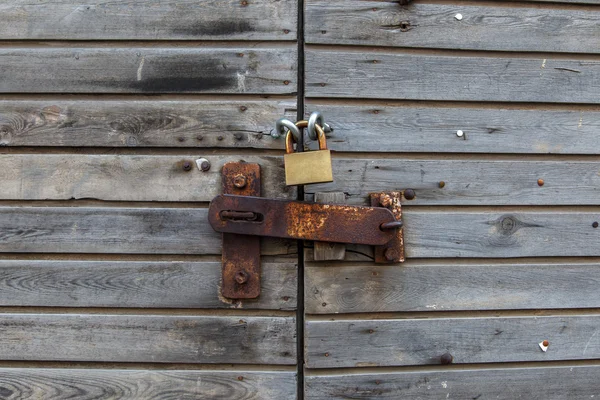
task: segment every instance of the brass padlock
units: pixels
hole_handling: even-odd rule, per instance
[[[317,133],[319,145],[319,150],[296,153],[293,148],[294,137],[291,131],[288,131],[286,138],[286,152],[284,158],[286,181],[286,186],[332,182],[333,178],[331,156],[330,150],[327,149],[325,134],[324,130],[318,125],[315,125]],[[300,128],[304,128],[308,125],[307,121],[299,121],[296,125]]]

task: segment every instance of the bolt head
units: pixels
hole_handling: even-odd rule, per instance
[[[542,341],[543,346],[548,347],[549,345],[549,341],[547,340],[543,340],[543,343]]]
[[[540,187],[544,185],[544,180],[542,179],[538,179],[537,183]]]
[[[210,170],[211,165],[210,162],[206,161],[203,161],[201,164],[201,170],[205,172],[209,170]]]
[[[404,194],[405,199],[409,200],[413,200],[415,198],[416,194],[414,190],[412,189],[406,189],[403,194]]]
[[[246,176],[240,174],[240,175],[235,176],[234,179],[233,183],[235,187],[240,189],[245,187],[247,184],[247,180]]]
[[[189,161],[185,161],[187,162],[184,162],[182,167],[184,171],[191,171],[192,167],[191,163]]]
[[[453,361],[453,357],[450,353],[446,353],[442,355],[440,360],[442,365],[448,365],[452,363]]]
[[[385,251],[384,255],[386,259],[386,260],[391,261],[398,259],[398,255],[396,250],[393,248],[387,248]]]
[[[247,282],[248,280],[248,274],[244,271],[237,271],[235,275],[235,279],[238,284],[243,284]]]
[[[593,221],[592,227],[594,228],[598,228],[599,224],[599,223],[595,221],[594,223]]]

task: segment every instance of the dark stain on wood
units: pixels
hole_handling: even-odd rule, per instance
[[[194,37],[210,35],[211,36],[225,36],[252,32],[256,32],[257,30],[254,25],[247,20],[233,19],[229,20],[212,21],[208,24],[192,24],[187,26],[179,25],[171,32],[176,36],[185,35]]]

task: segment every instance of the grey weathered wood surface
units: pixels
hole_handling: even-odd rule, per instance
[[[206,208],[115,208],[93,207],[0,207],[0,252],[98,253],[153,254],[220,254],[221,237],[208,225]],[[573,256],[600,256],[600,230],[592,227],[593,222],[600,220],[598,211],[520,211],[496,209],[488,210],[426,210],[405,207],[403,218],[405,225],[405,243],[407,258],[472,257],[481,258],[500,257]],[[263,254],[292,254],[296,252],[295,240],[262,239]]]
[[[92,207],[0,207],[0,252],[69,253],[112,253],[135,254],[221,254],[221,235],[213,230],[208,223],[208,213],[206,208],[117,208]],[[262,239],[262,252],[267,255],[292,254],[297,252],[296,242],[277,239]]]
[[[134,261],[82,261],[0,260],[0,306],[84,307],[116,307],[199,308],[274,309],[291,310],[296,308],[297,288],[297,266],[292,258],[289,262],[262,260],[261,296],[257,299],[231,300],[220,297],[221,273],[221,262],[166,262]]]
[[[0,328],[2,332],[0,339],[0,358],[4,360],[139,362],[174,363],[289,364],[296,364],[295,317],[205,316],[125,315],[69,314],[1,314],[0,319]]]
[[[521,398],[536,400],[548,400],[590,399],[600,395],[597,380],[600,370],[598,366],[574,366],[570,367],[514,368],[471,370],[449,370],[384,373],[366,373],[347,375],[306,376],[306,400],[346,399],[350,398],[377,399],[435,400],[440,399],[494,399],[511,400]]]
[[[427,100],[573,103],[600,103],[600,61],[583,59],[521,58],[497,57],[448,56],[347,50],[326,50],[306,49],[306,96],[311,97],[327,97],[356,98],[358,93],[363,98]]]
[[[313,252],[315,261],[332,260],[344,260],[346,245],[342,243],[324,242],[314,242],[314,247]],[[333,192],[329,193],[323,192],[314,193],[314,201],[318,203],[345,204],[345,196],[344,192]]]
[[[322,314],[383,312],[466,310],[538,309],[580,308],[600,308],[598,289],[600,282],[600,265],[596,263],[480,263],[474,264],[434,263],[420,263],[409,260],[402,265],[376,265],[372,263],[357,263],[349,265],[308,262],[305,269],[305,312],[311,314]]]
[[[154,3],[143,0],[132,0],[113,2],[94,0],[85,3],[61,2],[32,2],[25,0],[17,0],[0,4],[0,39],[119,40],[125,39],[146,40],[296,40],[297,10],[296,0],[279,1],[275,0],[255,0],[244,6],[240,0],[216,0],[164,2]]]
[[[338,151],[351,152],[417,152],[466,153],[518,153],[555,154],[600,154],[599,132],[600,128],[600,109],[562,110],[518,109],[469,107],[411,106],[371,105],[330,105],[313,100],[308,102],[308,110],[320,110],[335,130],[327,135],[328,148]],[[456,135],[458,130],[465,132],[463,138]]]
[[[187,156],[115,155],[83,155],[65,154],[44,155],[36,154],[0,155],[0,179],[3,183],[0,193],[0,199],[26,200],[43,199],[61,200],[90,198],[105,200],[144,201],[175,201],[208,202],[221,193],[221,170],[224,163],[244,161],[261,164],[261,177],[264,196],[272,198],[295,198],[297,188],[285,186],[283,157],[237,156],[213,156],[212,152],[205,154],[199,153]],[[211,164],[210,170],[205,172],[198,167],[196,161],[202,158],[207,159]],[[186,161],[191,165],[191,170],[187,171],[182,168]]]
[[[421,365],[439,365],[441,356],[448,352],[454,357],[454,364],[472,363],[513,362],[588,359],[597,359],[600,355],[599,316],[553,316],[549,317],[497,317],[473,318],[357,320],[319,321],[308,321],[306,325],[306,361],[309,368]],[[547,339],[550,344],[547,352],[543,352],[538,344]]]
[[[307,193],[326,191],[344,191],[348,196],[347,203],[366,204],[370,192],[413,189],[417,196],[412,200],[403,200],[403,205],[574,205],[597,205],[600,193],[600,163],[594,162],[566,161],[538,161],[499,160],[493,161],[467,160],[463,157],[452,160],[436,160],[414,159],[405,156],[380,159],[333,159],[334,183],[311,185],[305,189]],[[539,186],[538,179],[543,179],[543,186]],[[440,189],[440,182],[444,183]]]
[[[115,399],[137,399],[142,400],[157,399],[201,399],[205,400],[288,399],[292,400],[296,398],[296,376],[294,372],[281,371],[259,372],[255,371],[185,370],[81,369],[67,369],[1,368],[0,373],[0,391],[4,400],[34,399],[41,400],[64,400],[76,398],[82,400]]]
[[[598,23],[600,10],[586,10],[510,7],[510,2],[500,6],[480,6],[474,1],[473,5],[439,4],[422,4],[417,2],[401,8],[395,1],[375,1],[367,3],[359,0],[335,0],[331,1],[309,0],[306,5],[306,43],[379,46],[481,50],[585,53],[600,53],[600,27]],[[455,18],[456,13],[461,13],[463,17],[460,21]]]
[[[97,101],[86,98],[68,101],[58,98],[43,100],[0,100],[0,145],[11,146],[137,147],[208,147],[231,148],[264,148],[283,149],[283,142],[270,136],[276,120],[285,116],[291,119],[296,117],[295,100],[182,100],[109,100]]]
[[[0,92],[9,93],[206,93],[292,94],[296,92],[297,51],[295,45],[277,48],[156,47],[102,48],[54,48],[48,47],[26,48],[0,48]]]

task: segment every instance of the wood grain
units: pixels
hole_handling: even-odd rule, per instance
[[[587,10],[510,7],[510,2],[503,6],[479,6],[476,2],[471,5],[413,3],[407,7],[399,7],[396,2],[382,1],[365,2],[358,0],[336,0],[324,2],[319,0],[308,0],[306,6],[306,42],[323,44],[456,49],[477,50],[588,53],[600,53],[600,27],[598,23],[600,11]],[[456,13],[461,13],[462,17],[460,21],[455,18]]]
[[[587,109],[575,110],[555,110],[460,107],[366,105],[330,105],[313,100],[308,102],[309,110],[320,110],[335,130],[327,136],[328,148],[336,151],[361,152],[507,153],[566,154],[600,154],[599,136],[600,126],[600,112]],[[465,132],[463,138],[456,135],[458,130]]]
[[[143,201],[171,201],[208,202],[221,193],[221,170],[224,163],[242,161],[261,163],[263,192],[266,197],[277,198],[295,198],[296,188],[285,186],[285,174],[282,157],[269,157],[213,156],[211,153],[183,156],[117,155],[55,155],[23,154],[15,155],[5,154],[0,157],[0,179],[3,183],[3,189],[0,193],[0,199],[28,200],[43,199],[62,200],[90,198],[104,200]],[[202,171],[195,161],[203,158],[210,162],[210,170]],[[187,171],[184,166],[187,161],[191,170]]]
[[[513,362],[594,359],[600,357],[600,338],[598,327],[600,316],[557,316],[546,317],[457,318],[316,321],[308,321],[305,330],[307,367],[314,368],[419,365],[441,364],[440,357],[447,352],[451,354],[455,364],[470,363]],[[544,353],[537,344],[547,339],[550,344],[548,351]]]
[[[321,400],[354,398],[367,399],[404,399],[408,400],[459,399],[489,399],[512,400],[516,398],[525,398],[533,400],[553,399],[558,400],[593,398],[600,393],[596,381],[600,371],[598,366],[574,366],[570,367],[525,368],[504,368],[477,370],[450,370],[389,373],[364,373],[348,375],[306,376],[305,395],[306,400]]]
[[[336,51],[306,49],[306,97],[323,97],[356,98],[358,92],[361,98],[466,101],[542,102],[555,103],[599,103],[600,98],[597,94],[600,90],[600,61],[588,60],[546,59],[542,58],[467,57],[392,53],[384,52],[340,50]]]
[[[219,254],[221,247],[220,236],[209,227],[206,208],[136,208],[72,207],[0,207],[0,252],[164,254]],[[564,256],[600,256],[600,231],[591,225],[600,220],[599,211],[518,211],[498,209],[488,210],[424,210],[417,208],[404,207],[403,214],[406,254],[408,258],[472,257],[481,258]],[[296,252],[296,242],[274,239],[262,239],[263,255],[292,254]]]
[[[411,159],[407,157],[391,157],[382,159],[355,159],[338,158],[333,160],[334,183],[311,185],[305,189],[306,193],[312,193],[326,191],[343,191],[348,195],[347,203],[366,204],[369,193],[383,191],[414,189],[416,196],[413,200],[402,200],[405,206],[424,205],[597,205],[600,193],[600,163],[576,161],[530,161],[508,160],[486,161],[460,159],[444,160]],[[541,178],[543,185],[538,185]]]
[[[81,207],[0,207],[0,252],[69,253],[173,254],[221,254],[221,235],[213,231],[208,222],[208,214],[206,208],[125,208]],[[262,239],[262,252],[266,255],[292,254],[297,252],[296,242],[274,239]]]
[[[350,265],[308,262],[305,269],[305,312],[311,314],[336,314],[340,313],[471,310],[546,309],[573,308],[600,308],[600,299],[597,295],[597,289],[600,284],[600,266],[596,263],[495,263],[458,264],[450,263],[421,264],[410,260],[401,265],[375,265],[371,263],[357,263]]]
[[[85,48],[43,48],[0,48],[0,92],[9,93],[203,93],[292,94],[296,92],[297,51],[295,47],[265,48],[249,48],[173,47]]]
[[[200,371],[167,370],[97,369],[45,369],[23,368],[2,368],[0,372],[0,390],[3,399],[10,400],[30,399],[43,400],[64,400],[76,398],[82,400],[113,399],[145,399],[149,400],[170,399],[237,400],[260,399],[288,399],[292,400],[296,398],[296,374],[292,372],[274,371],[265,372],[204,370]]]
[[[0,4],[0,39],[125,40],[200,40],[295,40],[296,36],[297,9],[296,0],[282,2],[275,0],[255,0],[245,6],[238,0],[211,0],[150,3],[143,0],[132,0],[113,2],[94,0],[81,4],[66,2],[16,0]]]
[[[288,317],[204,316],[115,315],[79,314],[1,314],[0,319],[0,328],[3,334],[0,338],[0,357],[4,360],[21,360],[121,362],[185,363],[277,364],[296,364],[295,318]]]
[[[271,309],[292,310],[296,308],[297,278],[297,268],[293,261],[287,262],[264,261],[262,266],[261,297],[255,300],[230,301],[219,296],[221,281],[221,262],[181,262],[79,261],[1,260],[0,265],[0,306],[80,307],[105,307],[212,308]]]
[[[104,101],[86,100],[67,101],[59,99],[45,100],[10,100],[0,101],[0,145],[9,146],[129,147],[169,147],[260,148],[283,149],[282,141],[269,136],[274,129],[276,120],[283,117],[296,118],[296,101],[258,100],[190,100],[184,101],[152,100]]]

